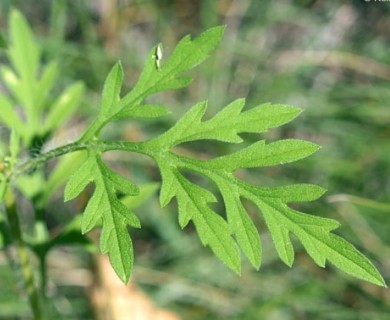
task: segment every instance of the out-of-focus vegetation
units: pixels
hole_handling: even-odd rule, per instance
[[[143,0],[67,1],[63,0],[19,1],[1,0],[0,25],[5,28],[11,4],[23,12],[37,33],[47,59],[56,58],[61,64],[61,82],[57,84],[58,90],[73,80],[83,80],[88,88],[77,118],[72,120],[46,148],[75,138],[98,107],[99,93],[107,72],[116,60],[121,58],[127,78],[125,84],[130,88],[138,76],[148,51],[157,43],[162,42],[166,56],[180,38],[187,33],[196,34],[214,25],[226,23],[227,29],[222,44],[214,55],[196,71],[196,79],[189,88],[178,93],[156,95],[153,99],[171,107],[173,115],[164,121],[122,122],[105,130],[106,136],[129,140],[142,140],[166,128],[196,102],[208,98],[210,115],[233,99],[246,96],[249,106],[268,101],[295,105],[306,110],[297,120],[281,129],[275,129],[266,138],[271,141],[283,137],[298,137],[313,141],[323,146],[322,150],[308,159],[291,166],[239,172],[254,183],[272,185],[302,181],[319,184],[330,190],[321,200],[305,205],[307,211],[344,222],[340,232],[373,260],[388,282],[390,278],[390,54],[390,2],[302,0],[290,1],[222,0],[215,1]],[[238,277],[221,264],[208,250],[201,247],[196,235],[190,231],[180,232],[177,222],[175,205],[161,210],[156,196],[150,196],[137,209],[144,229],[132,233],[136,249],[135,284],[143,289],[159,305],[173,310],[184,319],[386,319],[390,313],[390,292],[353,279],[330,268],[320,270],[298,247],[295,265],[291,270],[280,262],[261,220],[257,221],[262,233],[264,262],[259,272],[253,271],[248,262],[244,263],[242,276]],[[49,258],[49,307],[56,319],[95,319],[88,289],[95,278],[91,257],[80,249],[63,248],[53,252]],[[30,319],[19,276],[6,264],[3,253],[0,257],[0,319]],[[118,153],[112,153],[112,159],[118,170],[127,166],[138,183],[159,179],[156,169],[142,157],[123,157]],[[54,233],[60,222],[69,220],[67,208],[62,205],[62,194],[57,195],[48,208],[47,220]],[[232,151],[234,146],[224,144],[199,143],[191,145],[201,158]],[[252,140],[258,139],[257,135],[247,135]],[[153,185],[147,193],[156,192]]]

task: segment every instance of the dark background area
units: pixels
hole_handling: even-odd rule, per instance
[[[97,114],[101,89],[107,73],[117,60],[122,60],[126,79],[124,90],[129,90],[136,81],[149,50],[160,41],[164,47],[164,56],[168,56],[181,37],[189,33],[195,36],[209,27],[222,24],[227,26],[223,41],[214,54],[191,74],[195,79],[189,87],[180,91],[155,95],[151,100],[161,102],[172,110],[172,114],[160,120],[117,123],[103,131],[107,138],[134,140],[147,139],[166,129],[195,103],[207,99],[209,103],[208,117],[236,98],[246,97],[248,108],[266,102],[291,104],[304,109],[303,114],[291,123],[261,136],[270,141],[285,138],[302,138],[320,144],[323,148],[314,155],[297,163],[281,167],[243,171],[242,176],[248,181],[263,185],[281,185],[300,182],[315,183],[329,190],[319,201],[299,206],[306,212],[340,221],[343,226],[336,232],[353,243],[374,262],[388,283],[390,278],[390,103],[390,1],[288,1],[222,0],[215,1],[157,0],[65,1],[61,0],[19,1],[0,0],[0,25],[5,35],[10,7],[15,6],[25,15],[36,34],[43,51],[44,60],[57,59],[61,64],[61,77],[56,85],[58,89],[75,80],[84,80],[87,90],[77,115],[62,131],[57,143],[75,138]],[[259,271],[253,270],[248,262],[244,261],[242,276],[238,277],[219,262],[208,249],[201,246],[196,235],[191,228],[181,231],[177,225],[175,204],[161,210],[156,191],[136,209],[144,229],[132,232],[136,250],[134,284],[148,294],[157,305],[172,310],[185,319],[388,319],[390,312],[390,292],[339,273],[332,265],[323,270],[314,264],[301,247],[296,243],[296,260],[292,269],[285,266],[277,257],[268,232],[260,218],[255,218],[263,241],[263,264]],[[92,257],[79,248],[64,248],[52,253],[51,292],[53,313],[57,319],[94,319],[88,291],[89,281],[61,282],[61,271],[76,275],[81,270],[93,279]],[[0,256],[0,319],[30,319],[17,277]],[[152,164],[139,157],[130,158],[114,152],[108,159],[121,170],[130,171],[133,179],[140,184],[160,179]],[[235,150],[236,146],[211,142],[189,144],[195,156],[224,154]],[[245,135],[249,143],[258,140],[259,135]],[[62,199],[60,194],[51,205],[57,208]],[[65,221],[69,208],[58,213]]]

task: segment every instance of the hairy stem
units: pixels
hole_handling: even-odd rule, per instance
[[[99,141],[91,140],[93,141],[82,142],[78,141],[73,143],[67,144],[49,151],[41,154],[34,158],[29,159],[16,165],[14,171],[9,175],[10,179],[26,172],[28,172],[34,169],[39,165],[45,163],[51,159],[55,158],[74,152],[82,150],[91,150],[103,152],[118,150],[125,150],[131,152],[136,152],[146,154],[150,154],[143,147],[145,142],[136,142],[114,141]]]
[[[44,318],[38,292],[34,284],[33,271],[30,262],[28,251],[26,246],[23,240],[21,231],[19,218],[17,212],[15,202],[12,194],[8,192],[5,198],[6,209],[6,213],[10,229],[10,231],[15,243],[22,274],[28,296],[29,303],[33,312],[35,320],[43,320]]]

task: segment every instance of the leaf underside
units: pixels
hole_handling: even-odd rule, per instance
[[[161,173],[162,181],[160,196],[161,207],[167,205],[173,198],[177,199],[179,224],[183,229],[191,221],[194,225],[202,244],[209,247],[219,259],[235,272],[240,273],[241,263],[240,250],[257,270],[261,265],[261,241],[257,229],[242,203],[242,199],[247,199],[258,207],[270,232],[279,257],[286,265],[291,266],[294,260],[294,250],[290,238],[291,233],[296,236],[317,265],[324,267],[327,260],[346,273],[375,284],[384,286],[384,280],[370,261],[349,243],[331,232],[340,225],[337,221],[301,213],[289,207],[289,203],[316,200],[326,191],[322,188],[308,183],[277,187],[255,186],[237,178],[233,173],[240,169],[281,165],[305,158],[318,150],[319,146],[311,142],[295,139],[280,140],[270,143],[260,140],[236,152],[209,160],[198,160],[176,154],[172,150],[175,146],[189,141],[210,140],[232,143],[242,143],[241,133],[261,133],[289,122],[300,114],[301,110],[292,106],[266,103],[244,111],[245,99],[239,99],[231,103],[210,119],[204,120],[207,109],[207,102],[202,102],[194,106],[171,128],[160,136],[138,144],[138,152],[148,155],[155,160]],[[181,41],[164,64],[156,66],[155,48],[151,51],[142,73],[133,90],[121,98],[120,94],[123,78],[123,71],[120,63],[115,65],[105,81],[99,118],[87,131],[82,140],[98,139],[100,128],[115,119],[145,117],[160,117],[170,112],[165,106],[145,103],[145,98],[156,92],[180,88],[189,84],[190,78],[180,75],[204,60],[220,41],[224,28],[216,27],[205,32],[193,40],[188,36]],[[71,177],[65,189],[65,200],[73,199],[92,181],[95,185],[95,191],[85,210],[82,222],[82,233],[87,232],[101,223],[102,231],[100,243],[101,251],[109,254],[112,265],[121,279],[126,283],[129,279],[133,262],[133,253],[131,240],[127,231],[127,226],[140,227],[139,221],[132,211],[124,207],[115,192],[136,196],[138,188],[132,183],[110,170],[104,163],[100,154],[91,152],[87,160]],[[206,176],[219,188],[226,210],[226,220],[208,205],[218,200],[211,192],[189,180],[183,174],[184,169]]]

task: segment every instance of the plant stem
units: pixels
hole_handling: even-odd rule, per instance
[[[8,192],[5,197],[6,211],[5,209],[10,229],[10,231],[15,243],[16,247],[22,274],[24,280],[29,302],[33,312],[35,320],[43,320],[44,318],[41,307],[39,299],[39,295],[36,288],[34,284],[33,273],[30,262],[27,248],[22,238],[19,218],[17,214],[16,206],[12,193]]]
[[[29,171],[34,169],[40,164],[44,163],[51,159],[70,153],[77,151],[90,149],[95,151],[97,150],[102,152],[118,150],[125,150],[131,152],[135,152],[149,154],[143,148],[143,142],[135,142],[113,141],[96,141],[92,140],[94,141],[82,142],[78,141],[73,143],[67,144],[49,151],[41,154],[34,158],[25,161],[16,165],[14,171],[10,174],[10,178],[12,178]]]

